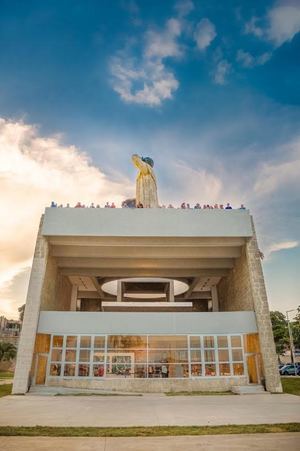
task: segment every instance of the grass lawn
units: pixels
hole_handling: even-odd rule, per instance
[[[284,393],[292,394],[300,396],[300,377],[291,376],[289,377],[281,377],[281,380],[283,388]]]
[[[189,427],[181,426],[134,427],[129,427],[117,428],[112,427],[108,428],[86,427],[45,427],[41,426],[29,427],[16,427],[4,426],[0,427],[0,436],[42,436],[65,437],[139,437],[163,436],[204,435],[265,433],[296,432],[300,432],[300,423],[289,423],[281,424],[243,425],[209,426],[193,426]]]
[[[11,394],[12,386],[12,384],[3,384],[1,385],[0,386],[0,397],[6,396]]]
[[[14,377],[14,373],[13,372],[5,371],[0,371],[0,379],[3,378],[1,379],[6,378],[12,378]]]
[[[222,395],[235,395],[230,391],[221,392],[211,391],[192,391],[190,392],[186,391],[182,391],[180,392],[166,392],[165,395],[170,396],[203,396]]]
[[[96,396],[143,396],[143,394],[139,394],[121,393],[101,393],[93,392],[89,393],[87,392],[84,392],[80,393],[56,393],[54,396]]]

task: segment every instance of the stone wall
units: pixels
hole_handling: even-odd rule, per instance
[[[261,353],[262,357],[267,390],[273,392],[283,392],[278,369],[278,361],[276,353],[274,340],[271,323],[267,297],[264,280],[259,249],[256,237],[254,225],[252,220],[253,236],[246,245],[246,254],[250,270],[249,273],[254,305],[254,310],[256,314],[256,318],[259,336]]]
[[[35,340],[40,308],[41,297],[46,269],[46,265],[48,254],[48,245],[45,239],[41,234],[41,229],[43,221],[43,216],[42,216],[38,233],[31,272],[27,296],[22,329],[20,339],[17,357],[12,393],[15,394],[23,394],[27,392],[29,383]]]
[[[192,379],[133,379],[129,378],[121,379],[90,380],[66,379],[59,380],[52,378],[48,378],[47,386],[66,387],[80,389],[89,389],[109,391],[115,391],[143,393],[193,391],[217,391],[222,392],[230,390],[232,386],[242,385],[242,386],[247,384],[247,376],[243,377],[232,377]]]
[[[69,311],[71,302],[72,286],[67,276],[63,276],[60,274],[54,257],[49,256],[48,258],[45,277],[42,294],[41,301],[41,310],[48,311]]]
[[[56,262],[54,257],[49,256],[47,262],[45,277],[43,287],[41,299],[41,310],[57,310],[57,267]]]
[[[254,309],[253,299],[250,281],[249,265],[248,265],[245,246],[243,248],[240,256],[236,261],[234,267],[230,272],[228,276],[221,279],[217,287],[219,302],[219,311],[250,311]]]
[[[71,307],[72,287],[72,285],[67,276],[65,276],[59,275],[57,281],[57,301],[55,310],[70,311]]]

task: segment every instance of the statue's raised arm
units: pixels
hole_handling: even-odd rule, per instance
[[[150,157],[143,158],[136,154],[135,153],[132,157],[133,164],[138,168],[139,172],[137,176],[136,183],[136,205],[139,206],[141,205],[145,208],[153,208],[158,207],[158,203],[157,188],[156,178],[153,170],[154,162]]]

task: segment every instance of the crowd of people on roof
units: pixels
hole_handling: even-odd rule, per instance
[[[175,207],[171,204],[167,205],[169,206],[163,205],[159,208],[166,208],[189,209],[213,209],[230,210],[234,209],[245,210],[246,208],[243,203],[237,208],[233,208],[229,202],[224,206],[223,204],[219,204],[215,203],[214,205],[206,204],[201,205],[197,202],[193,207],[188,203],[184,202],[179,207]],[[93,202],[89,205],[82,204],[81,202],[77,202],[72,208],[113,208],[117,208],[114,202],[110,203],[108,202],[102,207],[98,204],[95,205]],[[142,203],[135,205],[135,201],[132,199],[128,199],[130,200],[123,201],[120,208],[144,208]],[[50,207],[53,208],[71,208],[69,203],[65,204],[67,205],[59,204],[59,205],[52,200]]]

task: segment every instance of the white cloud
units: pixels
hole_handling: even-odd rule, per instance
[[[245,24],[245,33],[252,34],[257,37],[265,39],[273,43],[275,47],[279,47],[286,42],[290,42],[300,30],[300,5],[299,1],[287,0],[282,0],[270,9],[265,17],[263,18],[252,17],[250,21]]]
[[[239,49],[237,53],[236,59],[243,67],[248,68],[252,68],[256,66],[260,66],[265,64],[268,60],[269,61],[272,55],[271,52],[266,52],[256,57],[245,51],[241,49]]]
[[[194,10],[194,5],[192,1],[190,0],[181,0],[183,1],[179,1],[175,4],[175,8],[179,16],[179,17],[183,17],[187,16],[190,12]]]
[[[284,3],[271,9],[268,15],[269,22],[269,26],[267,32],[268,39],[272,41],[276,46],[281,46],[283,43],[291,41],[294,37],[300,30],[300,4],[299,2],[292,5],[288,5]]]
[[[299,241],[282,241],[284,242],[279,242],[271,244],[267,249],[267,250],[265,254],[266,258],[269,258],[272,253],[279,252],[279,251],[293,249],[299,247]]]
[[[0,118],[0,210],[1,224],[0,247],[1,251],[0,270],[0,298],[2,302],[0,309],[6,313],[16,311],[16,300],[9,295],[11,282],[20,272],[30,265],[39,219],[45,208],[53,200],[64,204],[68,202],[72,205],[79,200],[87,204],[91,202],[99,203],[103,205],[106,200],[112,200],[120,204],[125,195],[132,196],[132,188],[130,183],[124,179],[117,183],[110,181],[100,169],[92,165],[87,156],[76,147],[63,145],[58,137],[44,137],[40,135],[36,127],[22,122],[5,120]]]
[[[150,59],[153,58],[180,57],[182,53],[177,38],[181,35],[182,29],[180,21],[171,17],[166,23],[165,29],[161,32],[150,30],[146,32],[146,44],[144,53],[146,58]]]
[[[282,147],[281,153],[284,157],[284,160],[277,161],[269,163],[264,163],[260,169],[257,176],[257,180],[254,186],[254,191],[260,195],[269,195],[277,190],[287,186],[295,186],[299,189],[300,159],[300,140]]]
[[[231,69],[231,65],[227,60],[223,59],[217,63],[213,75],[213,79],[216,84],[221,85],[225,85],[227,82],[226,76],[230,73]]]
[[[112,83],[115,90],[125,102],[146,105],[152,107],[161,105],[162,101],[172,98],[173,94],[178,88],[179,84],[172,72],[166,68],[160,60],[153,61],[149,60],[144,61],[138,69],[136,63],[133,59],[122,57],[116,57],[112,60],[111,67],[111,71],[114,78]]]
[[[197,44],[198,49],[202,51],[206,49],[211,43],[215,38],[217,35],[216,30],[214,25],[209,19],[205,18],[202,18],[196,26],[196,28],[194,32],[194,38]]]
[[[171,18],[166,23],[164,29],[159,31],[153,29],[145,31],[144,38],[145,45],[140,59],[133,58],[128,52],[121,52],[116,56],[112,58],[110,67],[113,78],[112,83],[113,88],[125,102],[138,104],[153,107],[160,106],[162,102],[173,97],[174,92],[178,89],[179,83],[172,71],[166,67],[165,58],[177,58],[182,56],[183,52],[178,40],[182,32],[182,26],[180,21],[175,18]]]
[[[217,202],[219,203],[222,195],[222,180],[215,174],[205,169],[201,169],[193,168],[183,161],[176,161],[172,163],[172,173],[176,178],[176,187],[177,191],[176,196],[179,197],[181,192],[181,197],[180,202],[186,201],[191,203],[192,205],[198,202],[202,203],[209,203],[213,204]],[[176,204],[178,204],[178,199],[170,199]]]
[[[264,36],[264,31],[261,25],[258,25],[260,21],[261,20],[257,17],[252,17],[245,25],[245,33],[248,34],[252,34],[260,38]]]

